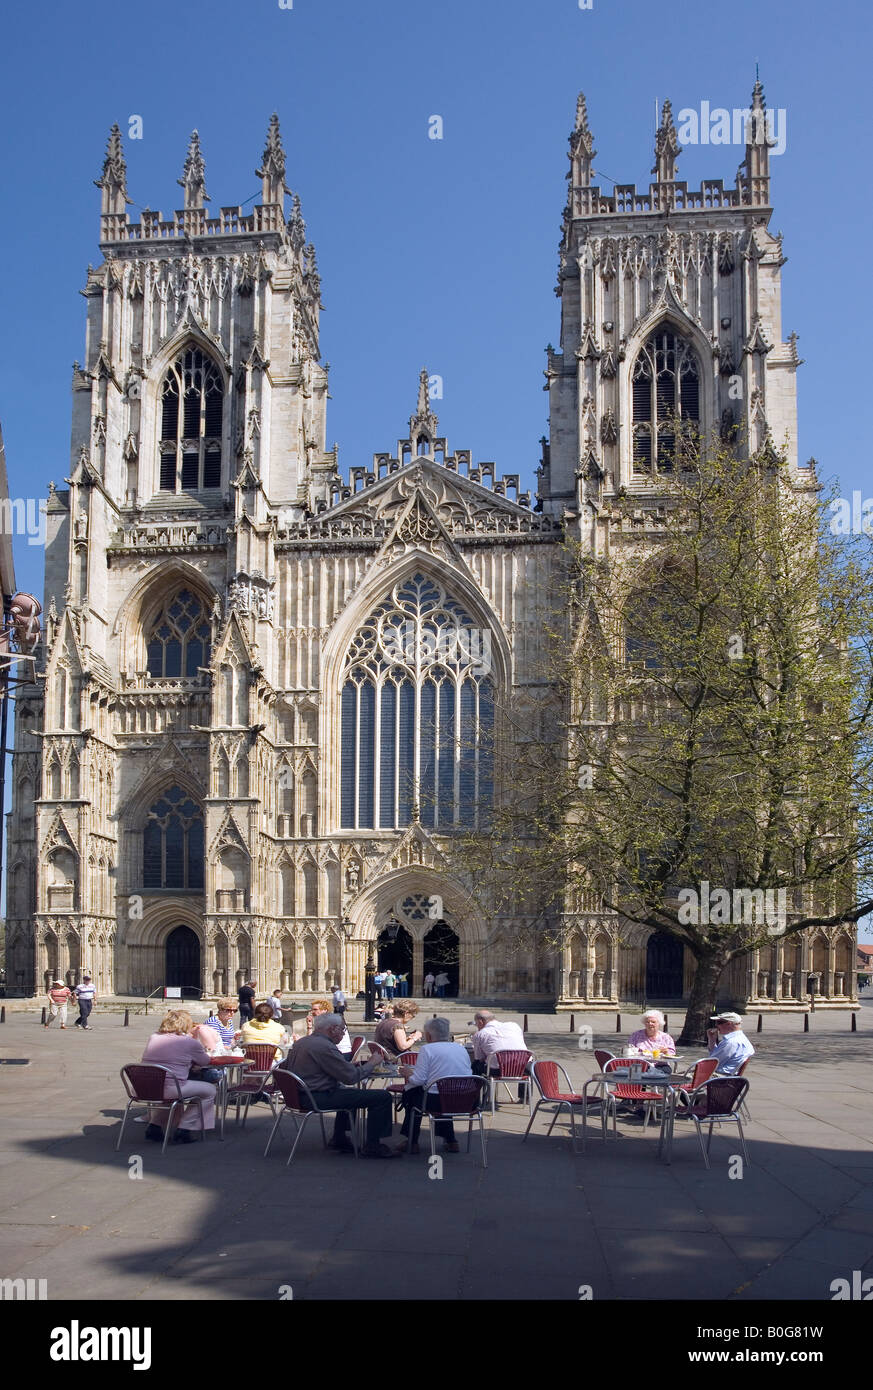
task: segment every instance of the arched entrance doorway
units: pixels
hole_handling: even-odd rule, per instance
[[[411,976],[413,968],[413,940],[406,928],[396,922],[392,922],[383,928],[377,939],[377,965],[379,969],[390,970],[396,975],[408,974],[411,985]]]
[[[684,948],[682,942],[667,933],[660,932],[651,934],[647,944],[646,957],[646,1000],[680,1000],[683,995],[683,966]]]
[[[430,972],[437,976],[444,972],[450,979],[444,990],[445,997],[457,997],[459,990],[459,975],[460,945],[458,935],[450,928],[445,920],[439,919],[424,937],[423,948],[423,967],[425,976]]]
[[[189,927],[180,924],[167,937],[165,951],[165,985],[182,988],[183,996],[187,993],[195,997],[199,997],[201,982],[201,952],[199,939],[194,931]]]

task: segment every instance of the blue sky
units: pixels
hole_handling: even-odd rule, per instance
[[[669,96],[675,108],[745,105],[759,64],[769,107],[785,109],[787,149],[772,161],[773,228],[785,233],[783,333],[799,333],[800,458],[818,457],[823,475],[873,495],[859,402],[866,402],[870,298],[865,264],[871,217],[869,63],[873,18],[863,3],[676,4],[674,0],[594,0],[590,11],[569,0],[296,0],[285,10],[274,0],[184,5],[168,0],[133,7],[93,0],[85,8],[49,2],[6,10],[4,28],[2,185],[6,193],[0,285],[0,408],[13,496],[42,495],[69,472],[70,364],[83,356],[85,266],[98,260],[99,174],[110,124],[142,116],[143,139],[125,140],[129,193],[136,204],[169,213],[181,203],[180,175],[190,130],[200,129],[212,208],[251,200],[270,112],[278,110],[288,157],[287,183],[299,194],[323,278],[322,357],[332,363],[327,442],[338,441],[343,471],[394,445],[412,411],[420,366],[444,378],[444,399],[435,405],[448,440],[532,484],[546,418],[544,347],[559,336],[559,306],[553,292],[569,133],[580,88],[586,93],[602,181],[650,182],[655,102]],[[695,187],[702,176],[733,180],[743,149],[711,145],[685,148],[678,171]],[[41,593],[41,550],[16,541],[18,586]],[[444,139],[428,139],[428,119],[442,116]]]

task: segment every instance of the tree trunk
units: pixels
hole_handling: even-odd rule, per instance
[[[721,949],[714,948],[704,949],[696,957],[696,968],[682,1033],[678,1040],[678,1045],[702,1045],[707,1042],[706,1035],[714,1008],[720,979],[728,963],[728,958]]]

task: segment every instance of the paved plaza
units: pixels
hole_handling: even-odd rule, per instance
[[[730,1178],[730,1157],[740,1151],[733,1128],[715,1132],[711,1172],[704,1168],[692,1126],[678,1126],[672,1166],[657,1161],[657,1128],[619,1117],[619,1140],[604,1143],[595,1124],[584,1156],[572,1156],[564,1119],[548,1139],[543,1118],[522,1147],[527,1108],[504,1102],[489,1132],[487,1171],[482,1170],[476,1138],[470,1155],[445,1156],[442,1179],[430,1179],[425,1129],[421,1155],[380,1163],[325,1153],[312,1121],[290,1169],[284,1139],[263,1159],[271,1114],[263,1103],[253,1108],[245,1131],[228,1119],[226,1139],[167,1149],[142,1141],[143,1126],[129,1123],[122,1151],[114,1151],[124,1101],[118,1068],[137,1059],[162,1010],[130,1019],[96,1010],[92,1032],[43,1030],[37,1012],[12,1012],[0,1029],[0,1058],[28,1058],[29,1065],[0,1065],[0,1277],[46,1278],[49,1299],[101,1300],[276,1299],[293,1290],[293,1299],[577,1300],[586,1285],[594,1299],[829,1300],[832,1279],[873,1272],[873,1111],[869,1102],[873,1000],[865,1002],[853,1035],[847,1013],[817,1013],[806,1036],[799,1017],[767,1017],[761,1036],[747,1023],[757,1054],[749,1073],[751,1120],[746,1129],[751,1161],[741,1178]],[[591,1052],[580,1049],[566,1016],[531,1016],[528,1041],[537,1056],[561,1059],[578,1087],[595,1069]],[[594,1045],[616,1048],[636,1021],[628,1014],[619,1040],[613,1015],[576,1017],[594,1028]],[[471,1014],[448,1001],[444,1010],[462,1032]],[[143,1177],[131,1178],[133,1155],[142,1156]]]

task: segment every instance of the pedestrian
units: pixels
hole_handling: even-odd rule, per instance
[[[60,1026],[62,1030],[66,1028],[68,1002],[72,996],[72,991],[60,980],[54,980],[48,993],[49,1003],[49,1017],[44,1026],[49,1027],[56,1017],[60,1017]]]
[[[435,987],[437,997],[444,998],[446,989],[450,982],[449,976],[445,971],[440,971],[435,978]]]
[[[346,1009],[346,995],[338,983],[332,992],[333,1012],[343,1017]]]
[[[240,986],[238,994],[240,1021],[241,1026],[253,1018],[254,1012],[256,979],[252,979]]]
[[[75,1022],[75,1026],[81,1026],[86,1032],[91,1030],[88,1020],[96,1000],[96,989],[89,975],[85,974],[81,983],[76,987],[75,992],[79,1008],[79,1015]]]
[[[408,972],[397,975],[398,987],[398,992],[400,997],[407,997],[409,992],[408,983]]]
[[[281,989],[277,988],[273,993],[268,1001],[271,1007],[274,1021],[282,1022]]]
[[[396,981],[396,977],[390,969],[386,972],[384,981],[385,989],[385,996],[388,1001],[393,1001]]]
[[[374,974],[375,998],[381,1000],[384,998],[384,992],[385,972],[380,969]]]
[[[427,997],[432,996],[435,981],[435,977],[432,972],[429,971],[424,977],[423,988],[423,994]]]

